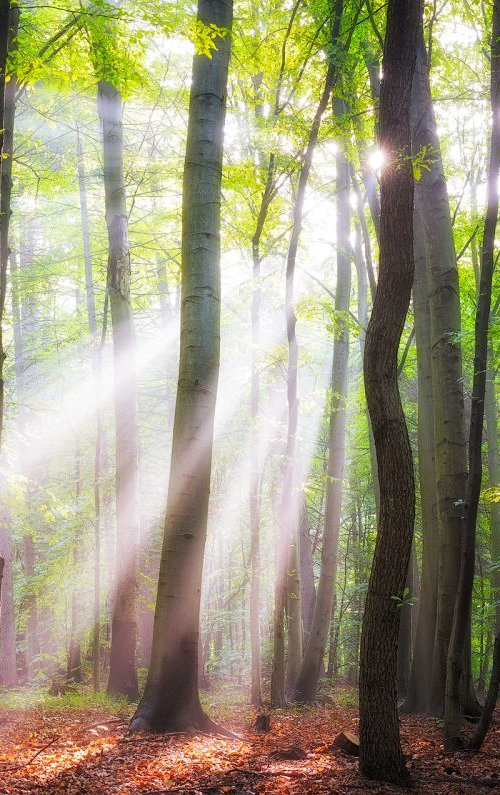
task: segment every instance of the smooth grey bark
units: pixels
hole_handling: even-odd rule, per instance
[[[14,588],[12,562],[12,530],[10,513],[6,501],[6,483],[1,481],[0,506],[0,555],[4,564],[1,596],[0,619],[0,685],[6,687],[14,687],[17,683],[16,644],[16,636],[14,602]]]
[[[419,0],[388,0],[380,104],[379,143],[390,162],[381,172],[381,205],[379,281],[366,337],[364,363],[365,388],[376,447],[380,489],[380,510],[376,544],[365,604],[361,642],[359,695],[360,733],[360,771],[367,777],[407,786],[411,780],[403,758],[399,732],[396,686],[397,642],[400,616],[396,597],[402,599],[412,542],[415,508],[415,494],[412,452],[398,386],[398,349],[410,301],[414,272],[413,241],[413,207],[414,189],[411,163],[410,97],[417,50],[418,32],[421,21],[421,4]],[[399,167],[392,167],[395,159]]]
[[[304,646],[307,642],[307,638],[310,630],[314,609],[316,594],[312,552],[312,544],[310,536],[306,498],[304,497],[301,508],[299,527],[299,549],[300,571],[301,604],[302,616],[303,638]]]
[[[119,90],[109,82],[100,79],[98,86],[98,107],[102,130],[106,222],[108,233],[108,248],[107,287],[111,314],[115,380],[114,384],[117,550],[111,633],[110,668],[107,692],[135,699],[138,694],[135,656],[137,628],[137,574],[140,525],[139,504],[139,466],[135,368],[135,340],[131,299],[131,270],[123,159],[123,113],[122,100]]]
[[[434,409],[434,434],[437,492],[437,513],[439,532],[439,557],[438,602],[433,658],[431,689],[429,708],[435,714],[442,714],[444,707],[444,694],[446,675],[446,663],[460,563],[460,542],[463,519],[467,470],[461,348],[458,336],[461,326],[458,278],[449,203],[429,83],[427,60],[423,35],[421,30],[411,105],[412,142],[414,153],[425,151],[430,152],[427,165],[415,187],[415,207],[421,218],[425,239],[431,327],[431,361]]]
[[[179,370],[168,497],[163,547],[161,556],[150,665],[145,690],[130,728],[161,731],[212,728],[213,724],[201,709],[198,687],[198,663],[200,596],[210,487],[214,416],[219,368],[220,344],[220,218],[223,139],[233,3],[220,0],[199,0],[197,17],[206,24],[214,23],[228,32],[210,58],[194,55],[183,184],[181,338]]]
[[[82,595],[79,574],[83,563],[81,539],[75,538],[73,542],[72,556],[73,570],[73,584],[71,596],[70,619],[70,630],[67,659],[66,678],[66,683],[81,683],[82,676],[81,634],[83,629],[82,610]],[[75,437],[75,501],[78,506],[81,495],[81,457],[78,432]],[[76,294],[76,315],[78,318],[78,309],[80,301],[79,290],[77,287]]]
[[[302,660],[303,644],[300,573],[299,546],[300,520],[298,516],[298,523],[290,543],[289,558],[289,563],[287,571],[286,591],[287,643],[287,656],[285,674],[285,693],[288,700],[293,698],[295,685],[300,669]]]
[[[10,247],[9,232],[11,212],[12,173],[16,95],[18,83],[15,75],[11,74],[9,82],[5,83],[5,66],[2,43],[0,47],[0,96],[3,100],[0,139],[0,278],[0,450],[4,418],[4,399],[3,366],[6,354],[3,348],[3,331],[2,327],[5,305]],[[17,683],[16,649],[15,642],[15,622],[13,590],[12,551],[12,529],[10,513],[7,505],[8,489],[3,475],[0,479],[0,522],[2,526],[0,530],[0,552],[4,558],[3,588],[4,592],[0,630],[0,683],[10,687]],[[6,31],[2,30],[0,36],[3,40],[4,32],[8,34],[7,48],[9,53],[13,51],[18,30],[20,9],[14,8],[9,10]],[[0,27],[5,21],[6,7],[11,5],[3,3],[0,12]]]
[[[286,607],[287,579],[286,565],[290,559],[289,549],[292,543],[296,544],[298,525],[298,502],[296,494],[296,441],[298,410],[297,385],[298,343],[296,333],[296,317],[294,309],[294,293],[295,269],[302,224],[305,195],[322,120],[329,103],[332,91],[339,75],[339,62],[330,59],[321,94],[308,135],[298,181],[293,211],[292,226],[286,261],[285,304],[285,314],[288,351],[287,374],[287,399],[288,407],[287,440],[285,454],[285,472],[282,487],[280,541],[280,552],[278,556],[281,566],[276,578],[274,614],[274,645],[271,684],[271,703],[279,708],[285,704],[284,658],[284,645],[281,639],[283,621]],[[333,7],[331,41],[336,44],[340,34],[343,12],[343,0],[336,0]],[[294,637],[298,639],[301,633],[295,633]],[[293,656],[299,656],[296,649]]]
[[[0,0],[0,181],[2,196],[0,222],[2,226],[8,226],[10,214],[10,185],[8,186],[9,200],[8,214],[4,216],[4,195],[5,183],[3,175],[5,161],[4,154],[8,154],[6,158],[11,160],[12,151],[5,151],[5,123],[6,91],[8,84],[6,80],[6,71],[8,55],[10,26],[11,26],[11,13],[9,0]],[[7,238],[2,228],[0,244],[1,253],[0,260],[0,444],[1,446],[4,418],[4,380],[3,369],[5,357],[3,334],[3,319],[6,293],[8,256],[7,249]]]
[[[99,340],[96,315],[89,219],[87,196],[87,179],[82,141],[77,122],[77,166],[79,189],[81,225],[84,259],[86,306],[91,349],[92,369],[95,381],[96,394],[94,467],[93,482],[94,510],[94,563],[93,604],[92,663],[92,672],[93,688],[96,693],[100,690],[100,632],[101,610],[101,524],[102,412],[100,394],[101,351],[105,338],[108,301],[106,296],[103,325],[103,338]]]
[[[29,682],[34,678],[36,671],[35,659],[40,652],[40,646],[37,597],[32,582],[34,574],[37,553],[34,535],[38,518],[35,513],[34,506],[36,492],[41,476],[38,465],[32,463],[27,454],[27,441],[25,433],[29,417],[29,410],[26,405],[30,403],[31,385],[37,380],[37,370],[34,348],[39,332],[39,312],[34,291],[29,289],[38,242],[36,218],[28,217],[21,226],[19,251],[20,267],[18,271],[16,253],[12,251],[10,257],[12,288],[12,304],[14,319],[14,367],[16,390],[18,431],[20,436],[19,454],[19,468],[26,480],[26,497],[27,519],[26,527],[23,537],[23,566],[26,579],[26,587],[23,594],[23,602],[27,615],[25,633],[26,670]],[[21,302],[19,284],[21,277],[26,288]]]
[[[434,434],[434,412],[431,364],[431,332],[424,235],[420,215],[414,212],[414,241],[415,275],[413,289],[413,304],[417,357],[418,387],[418,470],[420,489],[422,540],[422,574],[415,642],[407,694],[404,706],[406,712],[422,712],[427,711],[430,693],[430,683],[429,672],[432,666],[437,604],[438,552],[437,503]]]
[[[337,257],[335,301],[336,327],[334,338],[330,391],[329,448],[326,484],[326,499],[320,574],[317,588],[314,613],[300,672],[295,687],[295,701],[310,703],[314,702],[323,665],[332,613],[337,572],[345,456],[345,441],[349,336],[347,318],[349,310],[351,286],[350,201],[350,167],[345,153],[340,149],[336,157],[336,225]],[[334,100],[334,113],[338,118],[346,112],[342,100]]]
[[[465,505],[465,516],[461,541],[461,562],[447,662],[444,726],[445,749],[456,750],[462,747],[461,726],[462,702],[460,685],[464,672],[464,654],[470,630],[470,617],[476,553],[476,528],[482,478],[482,446],[488,354],[488,336],[494,267],[495,237],[499,209],[498,182],[500,171],[500,0],[495,0],[493,7],[493,25],[491,41],[491,93],[492,121],[487,182],[487,202],[481,253],[481,263],[475,322],[475,340],[471,414],[468,449],[469,467]],[[498,659],[494,672],[498,680]]]

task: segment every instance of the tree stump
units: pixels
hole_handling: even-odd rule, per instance
[[[341,749],[345,754],[358,757],[359,755],[359,738],[355,735],[349,732],[342,732],[333,740],[332,749]]]

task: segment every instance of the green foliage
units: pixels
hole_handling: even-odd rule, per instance
[[[189,35],[195,46],[195,51],[197,55],[203,55],[210,59],[213,57],[213,52],[218,50],[216,43],[217,39],[223,39],[228,35],[229,31],[212,23],[206,24],[199,19],[189,27]]]

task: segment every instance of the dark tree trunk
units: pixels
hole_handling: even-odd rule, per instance
[[[399,700],[406,697],[408,688],[412,656],[412,622],[413,618],[412,614],[413,582],[414,556],[414,549],[412,545],[412,550],[409,562],[405,589],[407,593],[400,608],[400,621],[398,639],[397,666],[397,692]]]
[[[388,5],[380,104],[379,143],[387,159],[381,175],[381,207],[379,280],[372,313],[366,336],[364,364],[366,394],[376,446],[380,490],[380,513],[375,551],[366,599],[361,641],[360,680],[360,770],[367,777],[405,785],[411,781],[401,751],[397,707],[396,680],[397,643],[400,615],[398,601],[403,595],[411,549],[415,509],[415,493],[412,454],[398,387],[398,348],[409,305],[414,273],[413,240],[413,185],[409,109],[421,8],[420,0],[389,0]]]
[[[495,238],[499,205],[498,194],[498,180],[500,169],[500,0],[495,0],[493,8],[493,26],[491,44],[491,89],[492,123],[487,185],[487,206],[483,234],[480,277],[475,322],[475,343],[471,414],[469,438],[469,472],[465,505],[465,517],[462,537],[460,574],[448,655],[444,725],[445,747],[449,750],[456,750],[464,744],[461,735],[461,694],[460,689],[470,616],[475,563],[477,515],[482,481],[482,445],[488,349],[488,334],[494,264]]]
[[[182,249],[181,347],[168,498],[163,548],[161,557],[150,666],[145,691],[131,724],[132,729],[159,730],[211,729],[212,724],[201,708],[198,687],[198,660],[200,597],[210,485],[214,416],[219,366],[220,328],[220,216],[223,137],[233,3],[220,0],[199,0],[198,18],[208,25],[213,23],[227,31],[210,60],[204,55],[194,55],[183,188]]]

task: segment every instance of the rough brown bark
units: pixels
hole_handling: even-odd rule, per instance
[[[223,137],[233,3],[220,0],[199,0],[198,18],[206,24],[214,23],[227,31],[210,60],[204,55],[194,55],[183,186],[182,247],[181,346],[168,497],[163,548],[161,557],[150,666],[144,694],[132,721],[131,729],[162,730],[211,729],[212,723],[202,710],[198,688],[198,662],[200,595],[210,486],[214,415],[219,366],[220,330],[220,216]]]
[[[365,387],[376,447],[380,488],[380,512],[376,545],[365,605],[361,642],[360,681],[360,770],[366,777],[406,785],[411,781],[401,752],[397,708],[396,679],[397,641],[400,617],[398,603],[403,594],[411,548],[415,508],[415,493],[412,454],[398,387],[398,348],[409,304],[414,273],[413,240],[413,178],[411,162],[410,99],[421,12],[420,0],[388,0],[380,105],[379,143],[388,161],[381,174],[381,209],[379,281],[366,338],[364,363]]]

